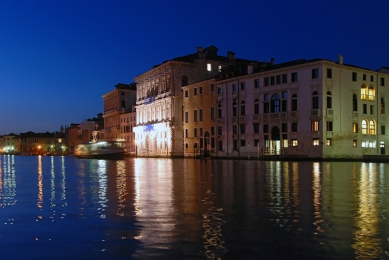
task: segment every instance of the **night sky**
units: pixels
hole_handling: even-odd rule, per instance
[[[237,1],[227,0],[219,1],[161,0],[147,1],[117,0],[109,1],[35,0],[0,0],[0,135],[30,131],[39,132],[58,132],[61,126],[81,122],[104,111],[102,95],[112,90],[117,83],[132,83],[136,76],[167,60],[195,52],[198,46],[207,47],[211,45],[218,47],[220,55],[227,55],[227,51],[235,52],[237,58],[267,61],[274,57],[276,63],[303,58],[307,59],[318,58],[336,60],[339,54],[343,54],[345,63],[376,70],[383,66],[389,66],[389,0],[373,1],[348,0],[326,1]]]

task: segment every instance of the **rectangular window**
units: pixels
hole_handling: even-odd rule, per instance
[[[327,78],[330,78],[331,80],[332,76],[332,69],[328,68],[327,69]]]
[[[213,92],[214,92],[214,84],[211,84],[210,87],[210,91]]]
[[[218,134],[219,136],[222,135],[222,126],[218,126]]]
[[[357,140],[354,139],[353,142],[353,147],[357,147]]]
[[[282,132],[288,132],[288,128],[287,125],[289,124],[285,123],[282,123]]]
[[[282,82],[283,84],[287,83],[287,74],[283,74],[282,77]]]
[[[367,104],[363,104],[363,114],[367,114]]]
[[[297,132],[297,122],[293,122],[291,126],[292,127],[291,131],[292,129],[292,132]]]
[[[257,80],[254,80],[254,88],[259,88],[259,79],[255,79]]]
[[[357,80],[357,73],[356,72],[352,72],[352,81],[356,82]]]
[[[237,151],[238,147],[237,149],[237,140],[233,140],[233,151]]]
[[[268,133],[268,124],[264,124],[263,127],[263,133]]]
[[[319,131],[319,122],[318,121],[315,121],[311,122],[311,131]]]
[[[212,106],[210,110],[211,116],[210,114],[211,120],[213,120],[215,119],[215,108],[213,107]]]
[[[232,84],[232,92],[236,92],[237,91],[237,87],[236,84]]]
[[[370,114],[373,115],[374,113],[374,109],[373,105],[370,105]]]
[[[315,146],[319,146],[319,139],[315,138],[316,139],[312,139],[312,145]]]
[[[287,134],[283,134],[282,137],[283,141],[282,139],[283,143],[283,147],[286,148],[288,147],[288,139]]]
[[[214,127],[212,125],[211,130],[211,135],[214,136]]]
[[[332,139],[330,138],[328,138],[326,142],[327,147],[328,146],[332,146]]]
[[[233,133],[234,135],[237,134],[237,125],[233,125]]]
[[[204,121],[203,114],[203,109],[198,110],[200,111],[200,121]]]
[[[197,128],[194,128],[194,137],[197,137]]]
[[[185,111],[185,123],[188,123],[189,119],[188,111]]]
[[[199,128],[199,133],[201,138],[203,135],[203,128]]]
[[[214,149],[215,147],[215,138],[211,138],[211,148]]]
[[[185,148],[188,149],[189,147],[188,143],[185,143]]]
[[[194,96],[198,95],[197,94],[197,88],[194,88]]]
[[[373,82],[374,82],[374,76],[372,74],[370,77],[370,81]]]
[[[254,139],[254,146],[256,146],[256,148],[259,144],[259,139]]]
[[[253,123],[253,127],[254,133],[259,133],[259,123]]]
[[[264,80],[264,86],[269,86],[269,77],[265,77]]]
[[[298,146],[298,140],[296,139],[292,139],[291,143],[293,147],[294,145],[294,147]]]
[[[297,82],[298,81],[298,77],[296,76],[298,76],[297,72],[295,72],[291,74],[291,82]]]
[[[381,135],[385,135],[385,126],[383,125],[381,125]]]
[[[243,147],[245,146],[245,140],[240,140],[240,146]]]
[[[197,110],[194,110],[194,122],[197,122]]]
[[[245,82],[241,82],[240,86],[240,90],[245,90]]]
[[[187,129],[185,129],[185,138],[188,138],[189,136],[189,130]]]
[[[221,95],[222,93],[222,87],[218,87],[217,90],[218,94]]]
[[[203,94],[203,87],[199,87],[199,93],[200,95]]]
[[[358,123],[353,123],[353,133],[358,133]]]
[[[319,77],[319,73],[318,69],[312,69],[312,79],[315,79]]]
[[[275,83],[275,79],[273,75],[271,78],[270,76],[270,85],[274,85]]]
[[[381,77],[380,80],[380,86],[385,86],[385,78]]]
[[[327,131],[333,131],[333,122],[331,121],[327,121]]]
[[[277,75],[276,78],[276,84],[281,84],[281,75]]]
[[[245,125],[246,124],[240,124],[240,134],[245,134],[245,127],[246,129]]]
[[[211,71],[212,69],[212,67],[210,63],[208,63],[207,66],[207,71]]]
[[[187,99],[188,95],[188,90],[185,90],[185,96]]]
[[[366,81],[366,74],[363,74],[363,81]]]

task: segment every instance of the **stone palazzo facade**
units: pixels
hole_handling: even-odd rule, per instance
[[[247,68],[247,64],[256,64],[257,67],[259,62],[235,58],[235,53],[229,51],[227,56],[220,56],[217,54],[218,50],[214,45],[207,48],[198,47],[196,53],[172,59],[167,61],[136,77],[135,81],[137,85],[136,117],[137,123],[133,130],[135,132],[136,152],[137,156],[184,156],[183,115],[184,110],[183,103],[182,87],[202,81],[219,75],[223,71],[232,73]]]

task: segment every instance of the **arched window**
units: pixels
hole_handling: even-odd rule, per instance
[[[366,85],[363,84],[361,87],[361,100],[367,100],[367,90]]]
[[[297,111],[297,96],[298,95],[294,94],[292,96],[292,111]]]
[[[375,99],[375,90],[373,86],[371,84],[368,89],[368,100],[370,101],[374,101]]]
[[[233,117],[236,117],[237,115],[237,105],[235,101],[233,103]]]
[[[353,107],[353,111],[358,111],[357,100],[357,95],[355,94],[353,94],[353,101],[352,99],[353,103],[352,101]]]
[[[184,74],[184,76],[182,76],[181,83],[182,87],[185,86],[189,85],[188,84],[188,76],[187,78]]]
[[[318,92],[316,91],[314,91],[312,95],[312,109],[319,109],[319,101]]]
[[[241,101],[240,112],[241,112],[241,116],[244,116],[245,114],[245,101]]]
[[[375,122],[374,120],[371,120],[369,124],[369,134],[372,135],[376,135],[376,131]]]
[[[381,104],[380,108],[381,114],[385,114],[385,102],[384,98],[381,98]]]
[[[362,134],[367,134],[367,121],[366,120],[362,120]]]
[[[332,96],[330,91],[327,91],[327,108],[332,108]]]
[[[255,99],[254,104],[254,114],[259,114],[259,100],[257,99]]]
[[[271,113],[275,113],[280,112],[280,98],[278,94],[276,93],[277,94],[273,94],[271,98]]]

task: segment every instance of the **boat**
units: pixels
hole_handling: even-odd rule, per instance
[[[76,145],[74,155],[79,158],[92,159],[122,159],[125,155],[125,151],[123,146],[123,142],[117,141],[99,141],[97,142],[93,142],[81,144]]]

